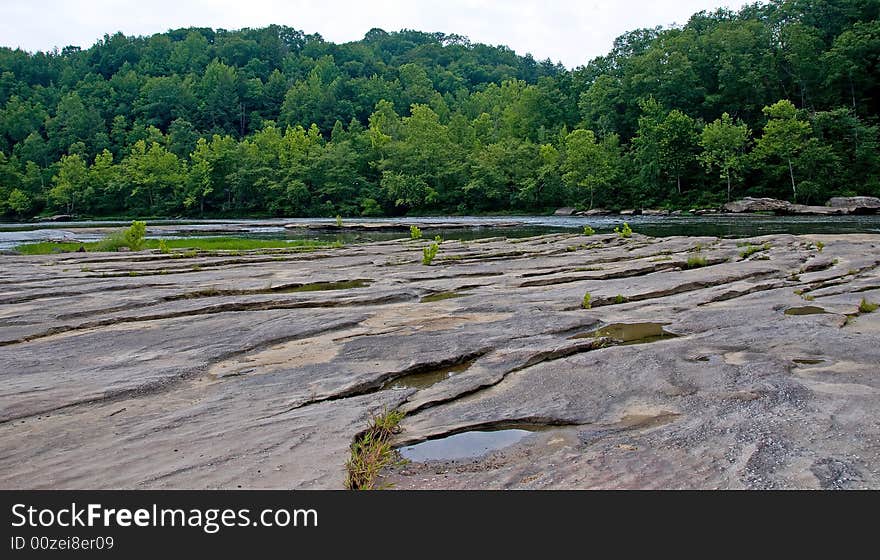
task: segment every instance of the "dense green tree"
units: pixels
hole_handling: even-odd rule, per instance
[[[811,141],[811,128],[809,123],[798,118],[797,110],[792,102],[785,99],[763,109],[769,120],[764,128],[762,136],[755,143],[754,155],[760,161],[771,163],[778,160],[787,167],[789,175],[793,198],[797,200],[798,193],[794,167],[797,157],[807,149]]]
[[[99,114],[93,109],[85,105],[78,93],[73,92],[64,96],[59,102],[54,116],[48,119],[46,123],[46,129],[49,140],[49,146],[51,151],[56,154],[67,153],[70,147],[77,142],[81,142],[87,146],[91,144],[94,134],[104,129],[104,124]]]
[[[620,170],[617,158],[615,142],[616,138],[612,136],[602,142],[597,141],[595,134],[589,130],[577,129],[567,135],[564,142],[563,181],[571,187],[587,188],[589,192],[589,208],[593,207],[595,190],[610,186],[618,176]]]
[[[244,134],[245,126],[245,109],[240,99],[237,69],[215,60],[206,67],[197,87],[199,94],[199,108],[200,122],[203,129],[219,133]]]
[[[718,171],[721,179],[725,180],[727,188],[727,200],[731,199],[733,179],[744,172],[746,163],[746,148],[750,135],[748,127],[744,124],[738,124],[725,112],[720,118],[707,125],[702,131],[699,143],[703,151],[698,158],[708,171]]]
[[[12,220],[59,212],[102,215],[139,214],[348,216],[411,212],[541,211],[560,205],[601,204],[612,208],[717,204],[725,197],[715,186],[720,175],[730,196],[738,184],[750,195],[784,197],[820,203],[832,195],[880,194],[878,122],[880,115],[880,4],[874,0],[769,0],[742,7],[695,14],[684,25],[633,30],[615,40],[610,52],[574,69],[443,33],[369,31],[362,40],[339,45],[285,26],[238,30],[178,29],[145,37],[107,35],[91,47],[32,53],[0,46],[0,214]],[[749,130],[758,137],[750,154]]]
[[[89,181],[87,164],[79,154],[62,156],[58,172],[53,179],[53,186],[49,192],[50,202],[59,207],[63,207],[68,214],[72,214],[84,201],[89,192]]]
[[[677,193],[682,195],[682,179],[692,166],[695,160],[698,149],[698,130],[697,123],[689,116],[678,110],[672,110],[659,125],[658,136],[658,144],[662,171],[666,176],[675,181]]]
[[[172,211],[180,205],[173,195],[185,178],[185,167],[178,157],[156,142],[152,142],[148,145],[146,141],[140,140],[134,144],[130,153],[122,162],[122,177],[131,187],[130,206],[141,214],[159,214]]]

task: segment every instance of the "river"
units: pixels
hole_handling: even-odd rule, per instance
[[[498,236],[523,237],[555,232],[579,231],[587,224],[600,233],[607,232],[627,220],[635,232],[653,236],[689,235],[693,236],[744,237],[781,233],[803,234],[820,233],[880,233],[880,215],[836,216],[693,215],[669,216],[625,216],[612,215],[587,217],[533,216],[471,217],[350,218],[344,221],[363,223],[383,222],[420,224],[426,237],[440,236],[446,239],[474,239]],[[317,239],[362,242],[400,238],[406,234],[391,231],[375,232],[352,231],[344,233],[283,228],[285,224],[333,224],[335,220],[323,218],[281,219],[204,220],[148,220],[148,237],[229,236],[271,239]],[[129,225],[122,221],[79,221],[73,222],[23,223],[0,223],[0,250],[7,250],[23,243],[64,239],[92,241],[102,238],[111,229]],[[474,225],[465,229],[448,229],[443,225],[464,223]],[[519,225],[501,227],[512,222]]]

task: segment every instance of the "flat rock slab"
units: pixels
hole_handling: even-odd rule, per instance
[[[381,481],[396,488],[880,488],[880,346],[880,312],[859,311],[860,301],[880,302],[880,235],[797,236],[779,235],[749,239],[553,234],[530,238],[443,242],[432,266],[421,265],[422,250],[431,240],[397,240],[309,252],[67,254],[0,257],[0,488],[343,488],[350,444],[373,414],[396,407],[407,413],[394,445],[406,447],[430,440],[439,455],[385,470]],[[520,430],[502,445],[451,458],[442,454],[447,436],[490,438],[504,430]]]

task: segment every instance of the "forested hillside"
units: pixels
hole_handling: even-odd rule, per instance
[[[108,36],[87,50],[68,47],[58,52],[34,53],[0,47],[0,215],[10,220],[57,213],[85,216],[329,216],[388,215],[414,213],[536,212],[563,205],[622,207],[688,207],[713,205],[745,194],[822,204],[830,195],[880,194],[878,119],[880,109],[880,2],[876,0],[787,0],[751,5],[737,12],[698,13],[680,28],[636,30],[617,39],[609,54],[574,70],[442,33],[369,31],[361,41],[338,45],[284,26],[240,30],[182,29],[146,37]]]

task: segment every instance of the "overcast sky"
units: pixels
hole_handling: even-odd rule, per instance
[[[130,35],[148,35],[174,28],[195,26],[231,29],[282,24],[311,33],[320,33],[327,41],[344,42],[360,39],[370,28],[377,27],[390,31],[406,28],[466,35],[474,42],[507,45],[520,54],[530,53],[538,60],[549,58],[571,67],[582,65],[593,57],[607,53],[614,38],[626,31],[642,27],[685,23],[692,13],[724,7],[736,9],[749,2],[737,0],[544,0],[539,2],[519,0],[392,0],[364,1],[314,0],[0,0],[0,45],[34,51],[74,45],[88,47],[105,34],[120,31]]]

